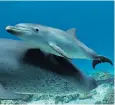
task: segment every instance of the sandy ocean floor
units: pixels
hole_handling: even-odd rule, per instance
[[[105,72],[97,72],[91,75],[97,80],[102,80],[100,81],[101,83],[97,88],[93,90],[88,93],[83,94],[77,93],[79,94],[74,94],[67,96],[55,96],[57,97],[51,96],[30,96],[25,100],[14,100],[16,101],[8,100],[2,100],[1,99],[0,104],[28,104],[26,105],[33,104],[69,104],[67,103],[72,104],[114,104],[114,76],[109,73]]]

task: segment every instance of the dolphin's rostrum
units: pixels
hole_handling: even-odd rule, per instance
[[[93,64],[92,62],[93,68],[99,63],[103,62],[107,62],[113,65],[111,60],[103,56],[99,55],[90,48],[89,48],[83,43],[76,38],[76,29],[74,28],[70,29],[66,31],[65,31],[58,29],[41,25],[37,24],[25,23],[21,23],[14,26],[7,26],[6,29],[8,32],[22,39],[27,40],[28,44],[34,45],[32,46],[35,48],[39,48],[44,51],[50,53],[67,58],[74,59],[72,58],[88,59],[93,60]]]

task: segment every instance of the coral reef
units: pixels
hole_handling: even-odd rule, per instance
[[[114,89],[110,89],[106,95],[105,96],[103,100],[102,99],[102,104],[114,104]]]

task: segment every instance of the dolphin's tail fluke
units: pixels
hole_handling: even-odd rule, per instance
[[[98,56],[99,60],[93,60],[92,65],[95,70],[95,67],[97,64],[107,62],[111,64],[112,65],[113,65],[112,61],[106,57],[102,56]]]

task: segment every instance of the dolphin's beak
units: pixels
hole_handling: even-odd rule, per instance
[[[20,26],[7,26],[6,29],[7,32],[16,36],[21,36],[25,34],[26,32],[31,31],[29,28]]]
[[[6,29],[7,32],[14,35],[19,36],[21,36],[23,31],[19,28],[15,26],[7,26]]]
[[[11,32],[13,30],[13,26],[7,26],[6,29],[7,32]]]

